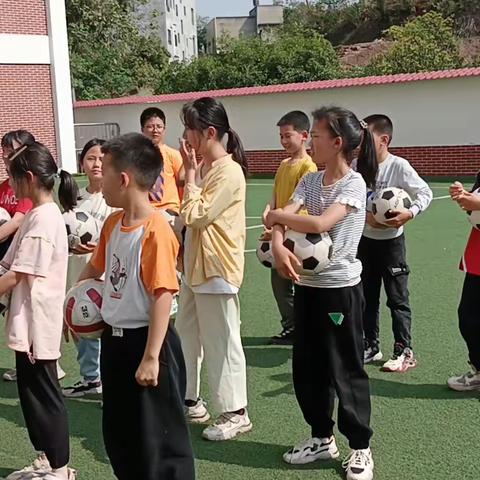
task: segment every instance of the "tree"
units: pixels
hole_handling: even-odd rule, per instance
[[[133,12],[145,0],[67,0],[66,5],[72,78],[72,82],[78,99],[87,99],[118,96],[135,93],[144,88],[149,88],[157,82],[162,72],[168,65],[168,54],[162,45],[159,34],[151,29],[143,35],[139,31],[138,18]]]
[[[198,52],[203,54],[207,52],[207,26],[211,19],[208,17],[197,16],[197,34]]]
[[[394,26],[389,29],[388,36],[394,41],[393,45],[387,53],[374,60],[371,66],[367,67],[367,73],[374,74],[391,74],[441,70],[457,68],[461,67],[463,63],[460,54],[458,41],[454,34],[452,19],[444,19],[439,13],[431,12],[423,16],[419,17],[402,27]]]

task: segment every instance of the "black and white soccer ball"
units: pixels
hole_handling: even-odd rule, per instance
[[[480,212],[479,210],[475,210],[473,211],[467,211],[467,213],[468,219],[470,223],[475,229],[480,230]],[[472,192],[475,195],[480,195],[480,188]]]
[[[258,259],[262,265],[268,268],[275,268],[275,262],[272,249],[271,241],[267,240],[259,240],[259,242],[256,250],[256,254]]]
[[[11,220],[11,216],[10,215],[6,209],[0,207],[0,226],[7,222]]]
[[[407,192],[402,189],[394,187],[388,187],[379,192],[372,201],[372,213],[375,219],[379,223],[384,224],[394,217],[393,211],[409,210],[413,202]]]
[[[298,273],[302,275],[312,275],[317,274],[327,267],[330,263],[332,255],[333,245],[332,241],[328,233],[315,234],[311,233],[302,233],[290,230],[285,233],[284,246],[294,254],[301,263]]]
[[[98,241],[101,229],[99,222],[88,212],[80,209],[76,209],[65,213],[63,215],[66,227],[68,238],[69,248],[72,249],[76,248],[81,244],[85,245],[88,243],[95,243]]]

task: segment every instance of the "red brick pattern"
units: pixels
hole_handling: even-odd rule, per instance
[[[47,23],[46,4],[45,0],[0,0],[0,33],[5,34],[47,35]]]
[[[0,137],[8,131],[15,129],[25,129],[31,131],[37,139],[48,147],[56,159],[55,124],[51,78],[49,65],[0,65]],[[0,162],[0,179],[5,177],[3,162]],[[0,0],[2,5],[5,0]]]
[[[421,176],[426,176],[450,177],[453,176],[471,176],[476,174],[480,169],[480,145],[469,145],[467,146],[438,146],[416,147],[402,147],[392,148],[392,153],[408,159]],[[251,174],[273,174],[276,170],[280,162],[286,157],[285,152],[281,150],[268,151],[248,151],[247,155],[249,163],[249,169]]]

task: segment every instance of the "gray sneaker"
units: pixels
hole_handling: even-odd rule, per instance
[[[470,371],[458,376],[454,376],[448,379],[447,382],[448,387],[456,391],[471,391],[480,390],[480,372],[472,365]]]

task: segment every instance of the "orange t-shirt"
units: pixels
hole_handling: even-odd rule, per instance
[[[110,215],[106,221],[102,230],[99,243],[90,261],[97,270],[105,273],[105,286],[101,313],[105,322],[113,327],[124,328],[138,328],[148,326],[150,322],[150,310],[155,293],[162,288],[176,294],[179,288],[176,272],[176,266],[179,244],[172,229],[161,212],[153,212],[144,222],[128,228],[122,224],[124,215],[123,210]]]
[[[183,165],[182,158],[180,152],[164,144],[159,147],[163,158],[164,163],[163,170],[154,185],[150,191],[150,201],[156,208],[165,209],[170,209],[178,213],[180,208],[180,196],[177,184],[177,180]]]

